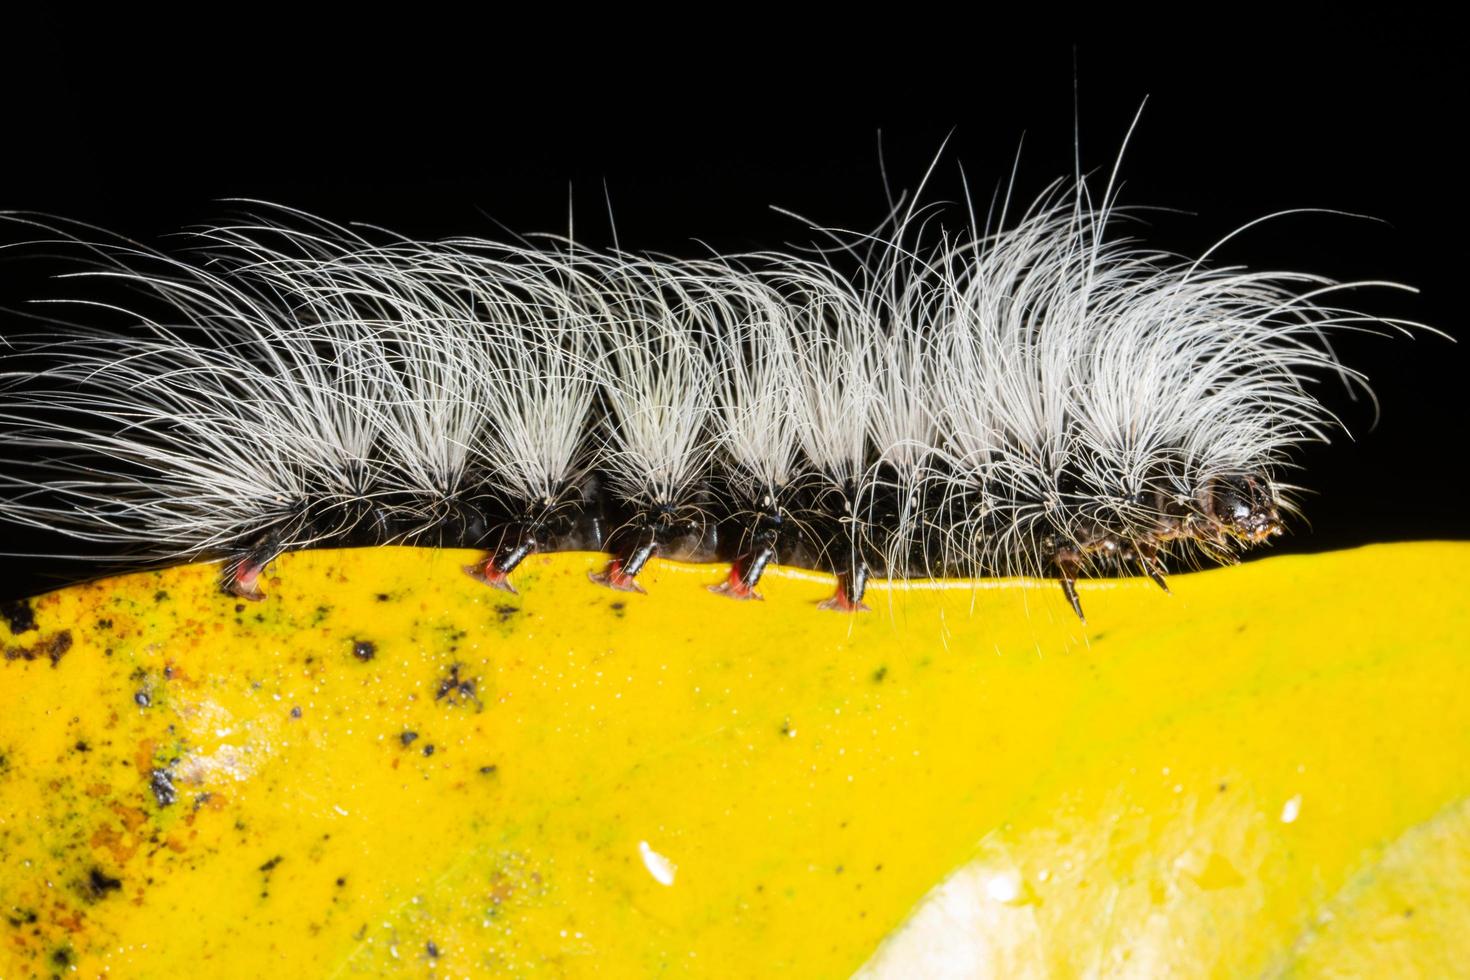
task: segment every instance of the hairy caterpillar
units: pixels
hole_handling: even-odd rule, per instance
[[[930,234],[932,214],[911,208],[880,233],[816,254],[770,253],[684,260],[592,251],[566,239],[514,246],[467,238],[428,243],[356,231],[292,210],[190,232],[191,248],[171,256],[25,217],[85,260],[92,289],[123,295],[80,302],[90,319],[121,318],[120,326],[57,324],[51,332],[15,338],[0,374],[0,424],[7,460],[0,478],[0,517],[150,560],[220,559],[227,591],[257,600],[263,567],[285,549],[398,542],[474,546],[486,556],[466,571],[497,588],[532,551],[609,550],[599,584],[631,590],[650,555],[729,561],[732,570],[715,591],[749,599],[771,561],[830,570],[839,583],[826,608],[860,611],[868,577],[1043,575],[1057,578],[1079,618],[1078,576],[1136,569],[1163,586],[1166,555],[1225,560],[1280,533],[1293,504],[1284,477],[1294,446],[1325,438],[1338,422],[1310,388],[1322,373],[1365,384],[1335,358],[1326,337],[1335,330],[1411,324],[1362,316],[1329,304],[1340,285],[1309,275],[1208,267],[1107,234],[1117,219],[1110,192],[1094,205],[1082,181],[1053,187],[1015,221],[1002,210],[991,226]]]

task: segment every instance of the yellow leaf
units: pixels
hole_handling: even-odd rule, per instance
[[[644,577],[649,595],[616,594],[586,582],[597,555],[534,557],[515,577],[520,597],[487,589],[458,571],[473,554],[392,548],[294,554],[277,561],[264,603],[242,603],[217,592],[215,567],[186,567],[75,587],[31,601],[37,628],[13,635],[0,625],[0,975],[206,976],[551,973],[843,976],[850,973],[1223,975],[1463,968],[1470,898],[1469,544],[1418,544],[1271,560],[1173,579],[1173,597],[1142,580],[1083,584],[1089,626],[1076,622],[1054,582],[931,583],[870,592],[871,614],[847,616],[815,610],[831,579],[784,569],[767,575],[764,603],[737,603],[707,592],[724,569],[654,562]]]

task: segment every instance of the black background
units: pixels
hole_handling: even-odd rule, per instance
[[[1466,443],[1465,271],[1470,261],[1470,161],[1460,144],[1470,117],[1470,49],[1450,24],[1345,21],[1339,11],[1296,20],[1234,12],[1195,25],[1151,17],[1097,29],[1056,18],[1022,26],[902,7],[881,12],[901,23],[795,25],[790,16],[726,7],[705,23],[647,15],[587,25],[569,7],[541,25],[494,14],[475,22],[424,15],[416,24],[306,21],[300,11],[213,23],[103,23],[60,15],[6,23],[0,139],[0,208],[47,212],[94,223],[157,244],[182,225],[227,215],[222,197],[260,198],[422,237],[566,231],[570,203],[579,238],[609,243],[609,201],[623,247],[688,255],[805,242],[802,225],[770,208],[784,206],[825,225],[871,229],[885,214],[878,132],[892,185],[912,188],[948,138],[929,197],[958,198],[960,163],[982,203],[1006,178],[1021,146],[1017,191],[1026,199],[1073,168],[1075,134],[1084,169],[1106,177],[1136,110],[1148,100],[1123,162],[1123,203],[1169,209],[1150,214],[1149,243],[1194,255],[1244,223],[1278,210],[1321,207],[1373,217],[1369,220],[1317,214],[1276,219],[1230,242],[1220,261],[1414,285],[1420,295],[1366,290],[1350,298],[1363,311],[1427,322],[1462,340],[1350,338],[1340,346],[1345,360],[1369,373],[1383,417],[1334,386],[1324,394],[1355,436],[1303,454],[1307,519],[1276,550],[1321,550],[1381,540],[1470,537],[1470,511],[1460,474]],[[0,300],[7,306],[56,290],[0,263]],[[10,594],[51,584],[33,565],[8,558]]]

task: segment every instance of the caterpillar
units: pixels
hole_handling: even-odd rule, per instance
[[[860,612],[869,578],[1024,575],[1056,578],[1078,618],[1080,576],[1140,572],[1165,588],[1168,562],[1228,561],[1282,533],[1297,504],[1287,477],[1297,448],[1343,427],[1314,389],[1324,377],[1367,391],[1366,377],[1336,359],[1329,337],[1337,331],[1418,327],[1337,307],[1334,296],[1356,286],[1306,274],[1221,267],[1152,249],[1121,233],[1112,187],[1094,204],[1083,179],[1054,184],[1014,220],[1007,211],[946,231],[934,209],[911,205],[872,234],[832,237],[833,247],[683,259],[590,249],[566,237],[508,244],[475,238],[417,241],[257,203],[251,218],[187,231],[186,247],[166,254],[65,222],[12,214],[35,237],[73,253],[86,288],[46,329],[12,338],[0,374],[0,520],[62,534],[93,547],[89,558],[219,561],[225,591],[258,601],[262,571],[277,554],[301,548],[405,543],[479,548],[484,556],[465,571],[488,586],[512,590],[511,575],[528,554],[559,550],[608,551],[596,584],[631,591],[652,555],[730,564],[716,593],[758,600],[760,575],[773,562],[831,571],[838,584],[823,608]]]

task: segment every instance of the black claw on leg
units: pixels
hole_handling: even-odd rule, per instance
[[[655,553],[658,547],[657,532],[651,526],[640,535],[634,547],[621,565],[623,573],[631,577],[636,577]]]
[[[1086,625],[1086,618],[1083,612],[1076,587],[1076,578],[1061,578],[1060,582],[1063,592],[1076,615],[1083,625]]]
[[[1145,574],[1167,594],[1172,594],[1166,581],[1162,563],[1158,559],[1156,546],[1150,543],[1136,542],[1129,547],[1129,555],[1134,559]]]
[[[1143,569],[1150,579],[1166,594],[1172,594],[1164,575],[1162,569],[1157,562],[1145,559],[1140,562]]]
[[[1076,587],[1076,582],[1081,566],[1081,556],[1074,548],[1061,548],[1054,554],[1053,561],[1057,569],[1062,589],[1071,607],[1084,626],[1086,622]]]

